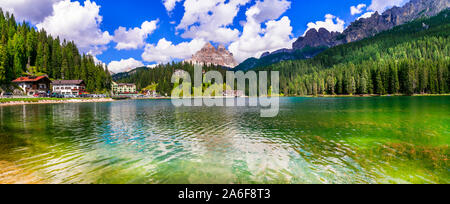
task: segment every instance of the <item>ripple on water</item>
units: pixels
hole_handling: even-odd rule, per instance
[[[16,181],[30,181],[54,183],[449,183],[448,162],[448,105],[448,99],[416,102],[400,99],[395,101],[396,108],[390,109],[393,99],[318,99],[282,98],[279,117],[273,118],[259,118],[259,108],[233,107],[194,107],[174,108],[169,101],[124,101],[118,103],[54,105],[21,107],[1,107],[1,128],[8,131],[9,140],[0,137],[0,143],[6,143],[9,151],[0,152],[0,158],[7,158],[10,163],[0,164],[10,171],[0,173],[0,183],[7,182],[6,178],[16,175],[30,178]]]

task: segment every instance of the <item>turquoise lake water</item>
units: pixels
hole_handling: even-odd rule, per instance
[[[19,182],[60,183],[201,183],[409,183],[450,183],[449,155],[450,133],[450,97],[384,97],[362,98],[280,98],[280,114],[274,118],[259,118],[260,109],[256,107],[174,107],[169,100],[133,100],[104,103],[54,104],[0,107],[0,184],[20,178]]]

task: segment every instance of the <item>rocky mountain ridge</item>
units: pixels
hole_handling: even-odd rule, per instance
[[[306,47],[318,47],[322,46],[331,47],[335,46],[338,44],[333,40],[340,36],[341,34],[337,32],[330,32],[324,28],[320,28],[318,31],[315,29],[311,29],[307,31],[304,37],[299,37],[296,42],[293,43],[293,50],[298,50],[303,49]]]
[[[306,32],[304,36],[298,38],[293,44],[292,49],[281,49],[271,53],[267,52],[262,55],[261,58],[280,53],[292,53],[296,50],[301,50],[310,47],[332,47],[361,40],[375,35],[381,32],[391,29],[395,27],[422,17],[431,17],[436,15],[446,9],[450,8],[450,0],[412,0],[401,7],[393,7],[380,14],[376,11],[370,18],[361,18],[352,23],[341,33],[337,32],[330,32],[324,28],[320,28],[319,30],[311,29]]]
[[[195,54],[193,55],[191,59],[185,60],[185,62],[196,64],[213,65],[217,65],[229,68],[233,68],[237,66],[238,64],[236,60],[234,59],[233,54],[226,49],[224,45],[219,45],[217,49],[210,43],[207,43],[202,49]]]
[[[293,50],[302,49],[308,46],[313,47],[323,46],[332,47],[361,40],[375,35],[383,31],[389,30],[396,26],[409,22],[418,18],[435,16],[444,10],[450,7],[450,0],[412,0],[401,7],[394,7],[380,14],[376,11],[370,18],[360,18],[354,22],[342,32],[344,33],[330,32],[322,28],[318,31],[314,29],[309,30],[304,37],[300,37],[293,45]]]

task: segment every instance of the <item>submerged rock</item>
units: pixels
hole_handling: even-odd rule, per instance
[[[39,184],[43,183],[43,180],[35,175],[33,172],[26,171],[18,167],[13,163],[5,161],[0,161],[0,184]]]

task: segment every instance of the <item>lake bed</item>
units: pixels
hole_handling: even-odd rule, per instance
[[[435,183],[450,183],[449,162],[450,126],[450,96],[433,97],[380,97],[358,98],[280,98],[280,114],[274,118],[261,118],[259,107],[174,107],[170,100],[133,100],[99,103],[41,104],[0,107],[0,162],[2,170],[0,183],[14,183],[13,175],[18,183],[76,183],[167,183],[171,184],[236,183]]]

